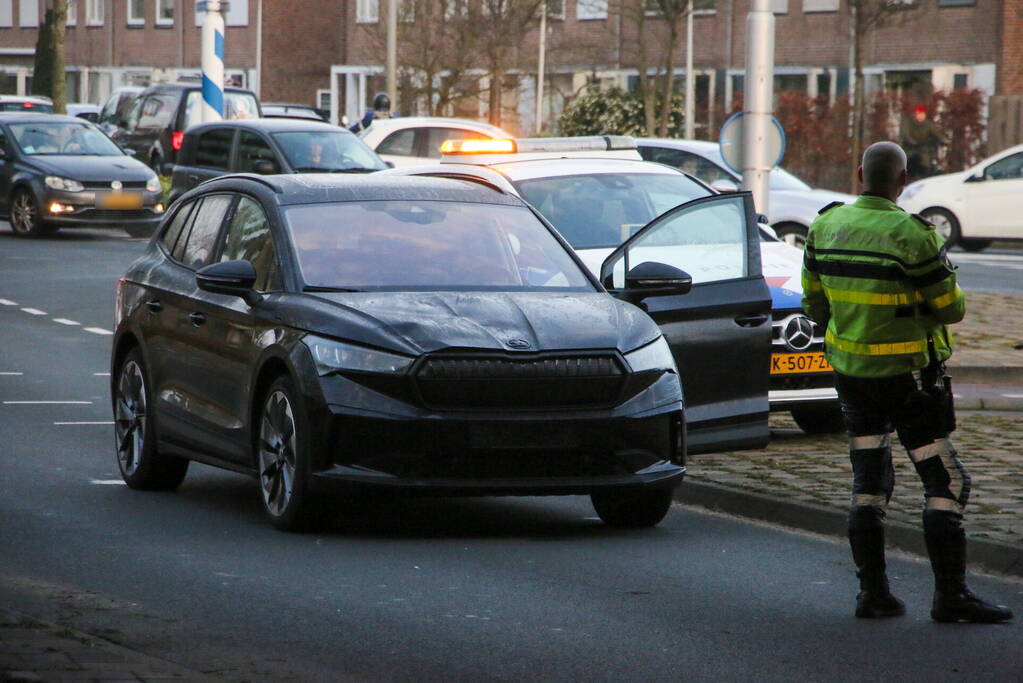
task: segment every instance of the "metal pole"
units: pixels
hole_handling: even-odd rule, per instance
[[[254,88],[257,98],[262,98],[262,63],[263,41],[262,31],[263,21],[263,0],[258,0],[257,5],[257,12],[256,57],[256,87]],[[316,105],[319,106],[319,101]]]
[[[224,112],[224,21],[220,0],[205,0],[198,3],[199,11],[204,12],[201,41],[202,97],[202,122],[212,122],[222,120]]]
[[[545,64],[547,4],[545,0],[541,9],[539,42],[538,65],[536,89],[535,128],[535,134],[541,134],[543,123],[543,107]]]
[[[743,133],[743,189],[752,191],[757,212],[768,214],[769,198],[768,191],[769,175],[774,159],[769,159],[767,145],[773,110],[773,81],[775,20],[770,8],[770,0],[753,0],[752,10],[747,17],[746,70],[745,68]]]
[[[693,50],[694,46],[693,35],[693,0],[689,0],[687,15],[686,54],[685,127],[685,137],[693,140],[695,133],[695,105],[694,101],[695,95],[695,82]]]
[[[389,0],[388,6],[387,29],[387,58],[386,81],[388,95],[393,112],[397,107],[397,82],[396,78],[397,60],[397,22],[398,0]]]

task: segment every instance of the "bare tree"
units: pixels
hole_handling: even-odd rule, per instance
[[[477,4],[472,2],[467,13],[477,31],[480,48],[484,56],[489,84],[489,122],[501,126],[503,85],[508,71],[518,66],[518,49],[524,42],[523,38],[540,18],[540,13],[546,5],[545,0],[482,0]]]
[[[48,0],[43,24],[39,29],[35,54],[32,91],[37,94],[48,96],[53,100],[54,113],[66,113],[66,83],[64,50],[66,30],[68,0]]]

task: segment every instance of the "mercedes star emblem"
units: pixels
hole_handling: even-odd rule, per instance
[[[788,320],[782,332],[783,339],[787,347],[793,351],[802,351],[808,348],[813,342],[813,324],[811,320],[805,316],[801,315],[797,315]]]
[[[116,190],[120,190],[123,186],[122,182],[118,180],[113,180],[110,185],[112,189]]]

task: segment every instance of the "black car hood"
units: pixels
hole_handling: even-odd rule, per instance
[[[564,294],[529,292],[514,293],[468,292],[370,292],[364,293],[319,293],[302,295],[309,305],[291,309],[292,313],[308,319],[288,321],[312,332],[407,353],[417,354],[451,348],[498,350],[544,351],[578,349],[614,348],[628,352],[656,338],[660,333],[655,323],[642,311],[605,293]]]
[[[124,181],[144,181],[152,175],[152,171],[142,163],[128,156],[97,156],[63,155],[44,156],[36,155],[27,158],[28,162],[48,175],[55,175],[85,182],[97,182],[117,180]]]

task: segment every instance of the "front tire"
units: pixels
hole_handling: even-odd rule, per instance
[[[936,233],[944,240],[946,248],[962,244],[961,230],[959,221],[952,213],[942,208],[932,207],[921,212],[920,216],[934,225]]]
[[[264,395],[256,424],[255,443],[255,459],[264,514],[276,528],[287,531],[295,531],[307,528],[311,520],[311,496],[309,484],[311,438],[308,419],[298,397],[298,393],[289,377],[281,376],[273,382]]]
[[[16,190],[11,197],[10,224],[15,235],[22,237],[39,237],[53,234],[58,230],[55,226],[45,224],[42,219],[42,213],[39,204],[30,189],[23,187]]]
[[[778,225],[772,226],[780,239],[788,244],[801,250],[804,248],[808,231],[807,227],[793,223],[784,223]]]
[[[126,484],[133,489],[146,490],[173,490],[181,484],[187,472],[189,461],[183,458],[161,454],[157,449],[149,386],[141,353],[136,347],[126,355],[118,369],[114,392],[115,444],[119,469]]]
[[[841,411],[837,405],[827,407],[813,407],[793,408],[790,413],[797,425],[805,432],[809,434],[829,434],[840,433],[845,430],[845,426]]]
[[[646,528],[655,526],[665,517],[670,508],[673,497],[673,489],[668,488],[634,490],[628,489],[617,489],[596,491],[591,494],[591,501],[596,512],[603,522],[609,526],[617,528]]]

